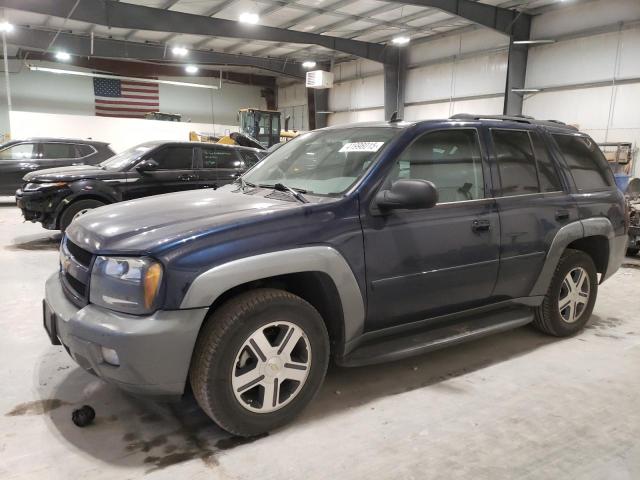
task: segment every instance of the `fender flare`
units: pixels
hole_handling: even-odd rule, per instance
[[[615,232],[612,223],[608,218],[602,217],[598,217],[572,222],[562,227],[556,234],[548,251],[544,264],[536,282],[531,291],[530,296],[544,296],[547,292],[556,268],[563,253],[569,244],[582,238],[594,236],[603,236],[609,241],[610,249],[610,259],[613,252],[612,243],[615,238]]]
[[[336,249],[326,246],[312,246],[274,252],[243,258],[219,265],[200,274],[190,285],[180,305],[180,309],[210,307],[220,295],[234,287],[253,281],[280,275],[313,271],[325,273],[332,279],[339,295],[343,312],[345,343],[361,335],[364,329],[365,309],[363,297],[353,272],[344,258]]]

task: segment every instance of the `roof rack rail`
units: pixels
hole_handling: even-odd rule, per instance
[[[566,123],[556,120],[538,120],[531,116],[519,115],[481,115],[460,113],[452,116],[449,119],[456,120],[489,120],[510,121],[529,124],[553,127],[563,127],[577,131],[579,130],[576,127],[568,125]]]

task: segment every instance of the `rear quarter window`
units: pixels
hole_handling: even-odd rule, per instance
[[[596,143],[590,137],[572,135],[556,134],[552,135],[565,159],[570,169],[578,190],[583,191],[608,189],[613,186],[614,182],[613,175],[604,156]]]

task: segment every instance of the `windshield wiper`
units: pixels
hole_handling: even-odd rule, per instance
[[[303,193],[307,193],[307,191],[303,189],[295,188],[290,187],[282,183],[277,183],[273,185],[259,184],[258,187],[265,188],[272,188],[278,191],[288,192],[296,199],[302,203],[310,203],[303,195]]]

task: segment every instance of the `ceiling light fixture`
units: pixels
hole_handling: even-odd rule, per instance
[[[1,23],[0,21],[0,32],[5,33],[10,33],[12,30],[13,32],[14,27],[12,24],[6,21],[2,21]]]
[[[57,60],[66,61],[70,60],[71,59],[71,55],[68,52],[64,51],[59,51],[55,53],[55,57]]]
[[[542,91],[542,89],[536,88],[512,88],[511,91],[515,93],[537,93]]]
[[[306,68],[313,68],[316,66],[316,62],[314,61],[304,61],[302,64],[303,67]]]
[[[392,39],[392,43],[393,43],[400,46],[401,45],[405,45],[409,43],[410,41],[410,37],[406,35],[400,35],[393,38]]]
[[[241,23],[253,24],[257,24],[260,18],[258,14],[256,13],[246,12],[244,12],[240,14],[239,18],[238,18]]]
[[[174,46],[176,47],[173,47],[171,51],[172,51],[173,55],[182,57],[187,55],[188,51],[188,49],[184,47],[178,46]]]
[[[184,68],[187,73],[192,74],[196,73],[200,70],[199,69],[197,66],[193,65],[188,65]]]

